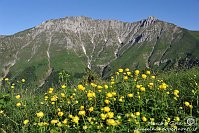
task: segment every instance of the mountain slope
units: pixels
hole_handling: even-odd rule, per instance
[[[1,55],[0,63],[1,77],[6,77],[9,73],[13,77],[30,79],[30,82],[35,82],[38,86],[42,86],[47,78],[51,75],[53,71],[59,71],[63,69],[72,74],[72,76],[82,75],[84,72],[86,67],[96,71],[102,75],[105,76],[120,67],[139,68],[149,67],[153,69],[166,69],[175,66],[177,67],[181,65],[193,65],[198,64],[199,50],[199,32],[189,31],[176,26],[176,25],[161,21],[153,17],[149,17],[146,19],[132,23],[123,22],[114,20],[96,20],[86,17],[68,17],[59,19],[49,20],[35,27],[15,34],[10,36],[4,36],[0,37],[0,57]]]

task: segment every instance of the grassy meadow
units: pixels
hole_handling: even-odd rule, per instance
[[[5,133],[57,133],[84,132],[88,133],[101,132],[113,133],[130,132],[134,133],[151,132],[197,132],[199,127],[199,68],[194,68],[187,70],[173,70],[165,72],[154,73],[148,70],[130,70],[127,68],[119,68],[108,80],[94,79],[90,81],[83,80],[79,83],[75,85],[68,84],[68,75],[63,72],[59,72],[59,84],[46,88],[45,92],[36,93],[37,90],[30,90],[26,84],[28,79],[19,79],[15,82],[8,78],[1,79],[0,92],[0,132]]]

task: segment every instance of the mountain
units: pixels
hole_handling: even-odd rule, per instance
[[[0,36],[0,67],[1,77],[10,76],[16,78],[25,78],[41,87],[53,72],[58,72],[63,69],[70,73],[74,78],[80,78],[84,73],[86,68],[93,70],[105,77],[120,67],[138,68],[167,69],[175,67],[185,66],[189,67],[199,64],[199,31],[191,31],[179,27],[173,24],[162,21],[154,17],[149,17],[146,19],[136,22],[131,23],[114,20],[95,20],[91,18],[79,16],[81,17],[64,17],[66,18],[48,20],[37,26],[9,36]]]

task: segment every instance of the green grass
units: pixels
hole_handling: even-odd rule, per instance
[[[199,101],[199,72],[198,68],[194,68],[187,70],[172,70],[167,72],[151,73],[151,74],[146,71],[140,71],[139,74],[134,71],[130,71],[121,69],[107,81],[94,79],[92,84],[84,80],[78,84],[70,86],[67,83],[69,79],[67,75],[64,71],[59,72],[57,84],[44,89],[47,91],[35,94],[28,90],[26,84],[28,84],[28,78],[25,83],[20,79],[14,86],[8,79],[3,79],[0,89],[0,131],[5,132],[32,132],[36,133],[51,132],[105,132],[144,132],[138,130],[148,128],[161,131],[166,128],[177,132],[177,129],[190,129],[194,130],[199,128],[196,123],[199,119],[198,103]],[[196,121],[193,123],[187,123],[187,119]],[[156,75],[155,79],[150,76]],[[17,106],[17,103],[21,103],[22,104]],[[142,77],[146,74],[146,78]]]

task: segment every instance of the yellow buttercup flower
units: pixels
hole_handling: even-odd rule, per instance
[[[107,115],[108,118],[113,118],[114,117],[114,113],[112,112],[108,112]]]
[[[58,120],[51,120],[51,124],[55,124],[58,123]]]
[[[174,121],[178,122],[179,120],[180,122],[180,118],[177,116],[178,117],[174,117]]]
[[[128,76],[124,76],[123,78],[124,80],[128,80]]]
[[[102,109],[106,112],[109,112],[110,110],[110,108],[106,106],[107,107],[105,107]]]
[[[5,81],[8,81],[9,79],[10,78],[5,78]]]
[[[84,106],[80,106],[80,110],[84,110]]]
[[[85,130],[89,127],[86,125],[84,125],[83,128]]]
[[[107,99],[106,99],[103,101],[107,104],[109,104],[111,102]]]
[[[96,87],[98,86],[94,83],[91,83],[90,85],[95,88]]]
[[[140,90],[141,91],[143,92],[146,91],[145,87],[141,87]]]
[[[134,74],[135,72],[135,75],[139,75],[140,71],[139,70],[135,70]]]
[[[186,101],[185,103],[184,101],[185,106],[189,107],[190,103]]]
[[[60,117],[64,115],[64,113],[60,111],[59,113],[58,111],[58,116],[60,116]]]
[[[143,79],[146,79],[147,77],[147,75],[145,74],[143,74],[141,75]]]
[[[129,95],[128,93],[128,97],[131,97],[129,98],[133,97],[133,95],[131,92]]]
[[[78,84],[78,89],[84,91],[85,89],[85,87],[84,86],[80,84],[79,86]]]
[[[36,113],[37,117],[41,118],[44,117],[44,113],[40,111],[41,112]]]
[[[64,89],[66,88],[66,85],[62,85],[61,88]]]
[[[79,117],[78,116],[74,116],[73,118],[72,116],[72,122],[76,123],[77,125],[79,122]]]
[[[89,112],[93,112],[94,108],[95,107],[91,107],[87,110],[89,110]]]
[[[19,103],[16,103],[17,108],[18,107],[22,106],[21,105],[20,101]]]
[[[150,71],[146,71],[146,74],[149,75],[152,73]]]
[[[155,78],[154,74],[152,77],[151,75],[151,79],[155,79]]]
[[[22,97],[19,95],[14,96],[17,98],[15,99],[20,99]]]
[[[104,85],[104,88],[107,89],[109,88],[108,85]]]
[[[123,71],[123,69],[121,68],[117,70],[119,71],[118,72],[122,73]]]
[[[25,83],[25,79],[20,80],[23,82],[21,83]]]
[[[102,89],[104,88],[100,85],[98,85],[97,87],[98,89]]]
[[[104,120],[107,118],[107,115],[102,113],[103,114],[100,114],[101,119]]]
[[[116,126],[117,124],[114,119],[107,119],[106,121],[107,125],[109,125]]]
[[[130,71],[129,68],[126,68],[125,71],[128,72]]]
[[[82,116],[86,116],[85,115],[86,112],[84,110],[80,110],[82,111],[79,111],[78,115]]]
[[[26,120],[24,120],[23,124],[26,125],[30,122],[29,121],[27,118]]]
[[[63,93],[60,94],[62,98],[65,98],[67,96]]]
[[[109,98],[113,97],[113,94],[109,92],[109,93],[106,94],[106,97]]]
[[[69,122],[67,121],[69,120],[65,119],[61,122],[65,125]]]
[[[140,112],[136,112],[135,114],[136,116],[140,116]]]
[[[136,85],[136,87],[138,90],[141,86],[142,85]]]
[[[142,121],[146,122],[147,120],[148,119],[144,116],[142,116],[141,120],[142,118]]]

